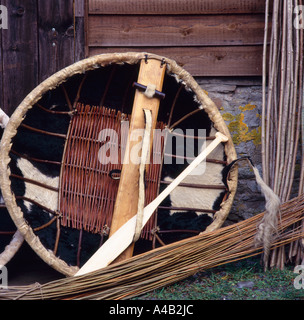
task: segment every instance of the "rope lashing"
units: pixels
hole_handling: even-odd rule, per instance
[[[139,194],[138,207],[136,219],[135,233],[134,234],[133,242],[135,242],[139,239],[141,232],[143,224],[143,217],[145,201],[145,169],[147,161],[149,154],[150,141],[152,125],[152,114],[151,110],[144,109],[145,121],[145,128],[143,137],[142,142],[142,148],[141,161],[139,169]]]
[[[161,92],[157,90],[156,91],[156,86],[153,84],[148,84],[147,86],[140,84],[136,82],[134,82],[133,85],[136,89],[144,93],[144,95],[148,98],[153,98],[164,99],[166,95],[164,94],[166,93]]]
[[[144,95],[148,98],[153,98],[155,94],[156,90],[156,85],[152,84],[148,84],[146,87],[146,89],[144,93]]]

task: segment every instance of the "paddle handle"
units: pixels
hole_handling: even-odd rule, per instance
[[[6,126],[9,120],[9,118],[7,114],[0,108],[0,127],[4,129]]]
[[[221,142],[225,142],[229,140],[226,136],[219,132],[218,131],[215,135],[216,138],[210,143],[208,147],[203,150],[189,165],[185,170],[181,172],[179,176],[174,179],[167,187],[167,188],[162,191],[157,198],[154,199],[146,208],[150,207],[149,208],[152,212],[153,213],[157,208],[162,201],[184,180],[202,161],[206,159],[206,158]],[[144,225],[147,221],[144,220]]]
[[[134,232],[136,224],[136,215],[130,219],[111,236],[84,265],[74,276],[79,276],[106,267],[120,255],[132,242],[134,236]],[[222,142],[227,142],[228,138],[221,133],[217,132],[215,136],[216,137],[208,147],[203,150],[179,176],[168,185],[168,187],[160,193],[158,197],[145,207],[143,219],[143,226],[145,225],[159,205],[188,175]]]

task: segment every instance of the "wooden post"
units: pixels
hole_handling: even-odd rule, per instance
[[[144,93],[137,90],[135,95],[132,113],[130,123],[129,133],[123,165],[113,215],[110,233],[110,237],[123,225],[136,214],[138,205],[139,187],[139,169],[140,163],[132,163],[132,159],[130,157],[132,148],[140,142],[137,141],[132,141],[130,136],[134,130],[145,128],[145,122],[143,109],[151,110],[152,114],[152,130],[155,128],[157,120],[159,106],[160,102],[158,98],[148,98]],[[153,59],[141,60],[138,78],[138,83],[146,86],[149,85],[156,85],[156,90],[161,91],[162,89],[166,66],[161,64],[161,61]],[[114,261],[117,262],[132,257],[134,246],[134,242]],[[150,151],[151,151],[153,135],[153,131],[152,131],[151,138]]]

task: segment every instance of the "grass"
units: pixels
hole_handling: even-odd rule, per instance
[[[264,272],[263,268],[258,257],[255,257],[208,270],[204,272],[200,272],[182,281],[166,287],[152,291],[136,298],[138,300],[300,300],[304,299],[304,289],[294,289],[294,278],[299,274],[293,272],[295,266],[287,266],[285,270],[272,269]]]

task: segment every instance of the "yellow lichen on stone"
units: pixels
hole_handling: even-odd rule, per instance
[[[244,112],[245,111],[251,111],[255,109],[256,107],[257,106],[250,104],[245,105],[244,107],[240,106],[239,109]]]
[[[222,116],[225,121],[231,121],[235,119],[235,115],[234,117],[231,113],[224,113]]]
[[[257,145],[261,144],[261,127],[259,127],[250,131],[248,125],[244,122],[245,116],[244,112],[234,116],[230,113],[224,113],[222,116],[225,121],[229,122],[228,127],[231,133],[235,133],[232,136],[233,142],[238,145],[243,142],[253,141],[254,144]],[[248,104],[247,105],[243,107],[238,107],[243,111],[250,111],[255,110],[256,106]]]
[[[232,137],[235,144],[239,144],[242,142],[244,142],[244,138],[249,130],[247,124],[246,124],[243,122],[244,118],[244,114],[242,113],[235,116],[235,121],[231,121],[228,127],[231,132],[236,132]]]

